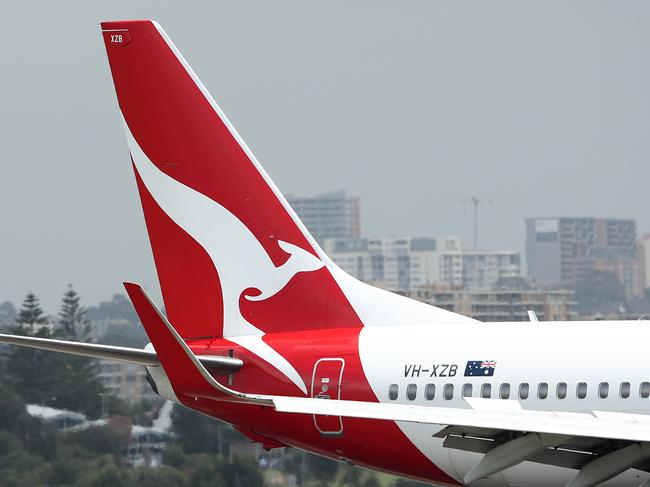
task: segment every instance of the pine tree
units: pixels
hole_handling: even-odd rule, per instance
[[[12,346],[7,354],[5,366],[5,378],[7,385],[17,393],[25,402],[45,404],[55,395],[54,359],[51,352],[47,352],[24,347]],[[44,314],[38,298],[31,291],[26,297],[16,319],[16,326],[12,329],[13,333],[23,335],[33,335],[46,338],[50,337],[49,327],[45,326],[48,320]]]
[[[97,360],[91,358],[68,355],[60,355],[57,357],[58,381],[59,392],[52,405],[61,408],[83,411],[93,416],[98,415],[101,411],[101,393],[105,391],[98,377],[99,367]],[[90,340],[91,324],[86,317],[86,310],[80,303],[80,297],[70,284],[64,294],[59,315],[58,327],[54,335],[61,339],[86,342]]]
[[[42,334],[49,334],[49,331],[42,332],[46,328],[41,326],[46,324],[48,320],[46,316],[44,316],[43,311],[40,306],[40,302],[33,292],[29,292],[26,297],[15,321],[18,328],[17,332],[23,332],[20,334],[27,334],[31,336],[35,336],[35,331],[39,333],[39,337]]]
[[[68,290],[64,293],[61,310],[59,314],[59,327],[55,333],[56,336],[66,340],[79,341],[88,341],[91,330],[91,322],[85,317],[86,309],[80,305],[80,297],[73,288],[72,285],[68,285]]]

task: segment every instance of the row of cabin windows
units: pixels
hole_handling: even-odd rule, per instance
[[[511,385],[507,383],[501,383],[498,389],[498,397],[502,399],[511,399]],[[542,382],[537,385],[537,398],[546,400],[549,395],[549,383]],[[588,390],[588,383],[579,381],[576,386],[576,398],[585,400]],[[556,385],[555,394],[558,399],[566,399],[568,392],[567,383],[561,382]],[[621,382],[619,388],[619,396],[625,400],[631,396],[631,386],[629,382]],[[518,398],[524,400],[530,397],[530,385],[526,383],[520,383],[518,389]],[[408,384],[406,388],[406,398],[412,402],[417,398],[418,384]],[[427,384],[424,388],[424,398],[429,401],[434,399],[436,395],[436,384]],[[444,384],[442,391],[442,396],[446,401],[454,398],[454,384]],[[610,387],[608,382],[601,382],[598,387],[598,397],[605,400],[609,395]],[[485,383],[480,386],[480,398],[492,398],[492,384]],[[642,382],[639,387],[639,397],[644,398],[650,397],[650,382]],[[467,383],[462,386],[461,397],[473,397],[474,385]],[[389,389],[389,400],[397,400],[399,395],[399,384],[390,384]]]

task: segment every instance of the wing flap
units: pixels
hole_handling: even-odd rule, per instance
[[[650,416],[619,413],[566,413],[509,408],[501,410],[497,409],[475,409],[432,407],[426,406],[317,399],[273,396],[274,409],[281,412],[338,416],[399,421],[427,424],[449,425],[523,432],[530,432],[647,442],[650,441]],[[484,399],[483,401],[500,401],[507,402],[500,399]]]

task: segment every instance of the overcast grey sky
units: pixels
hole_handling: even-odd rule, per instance
[[[122,280],[137,280],[156,292],[157,282],[98,25],[99,20],[127,18],[158,19],[283,192],[305,195],[345,187],[362,197],[364,234],[458,235],[470,241],[471,219],[460,200],[474,194],[494,199],[481,210],[481,243],[483,248],[523,248],[525,216],[584,215],[635,218],[641,232],[650,231],[647,188],[650,177],[650,2],[639,1],[525,2],[345,1],[211,1],[206,3],[118,0],[107,2],[30,2],[0,1],[0,298],[19,302],[29,289],[41,296],[48,311],[55,312],[66,283],[73,282],[89,305],[120,291]]]

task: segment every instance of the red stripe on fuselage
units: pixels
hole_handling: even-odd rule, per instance
[[[348,418],[343,418],[343,437],[324,437],[317,431],[312,415],[278,413],[268,408],[240,405],[201,399],[197,401],[187,400],[186,405],[241,427],[248,428],[284,443],[299,447],[335,458],[346,458],[357,464],[393,473],[454,486],[460,485],[432,463],[421,451],[417,449],[394,422]],[[341,399],[379,402],[369,384],[360,361],[358,350],[360,328],[342,328],[335,330],[325,330],[267,335],[264,340],[289,360],[294,365],[306,384],[311,384],[311,377],[314,365],[319,358],[343,358],[345,362],[341,388]],[[267,364],[249,352],[227,341],[215,340],[207,351],[204,347],[206,343],[201,343],[201,353],[225,354],[228,349],[235,348],[235,356],[242,359],[246,365],[234,375],[233,388],[250,393],[285,395],[299,395],[294,384]]]

